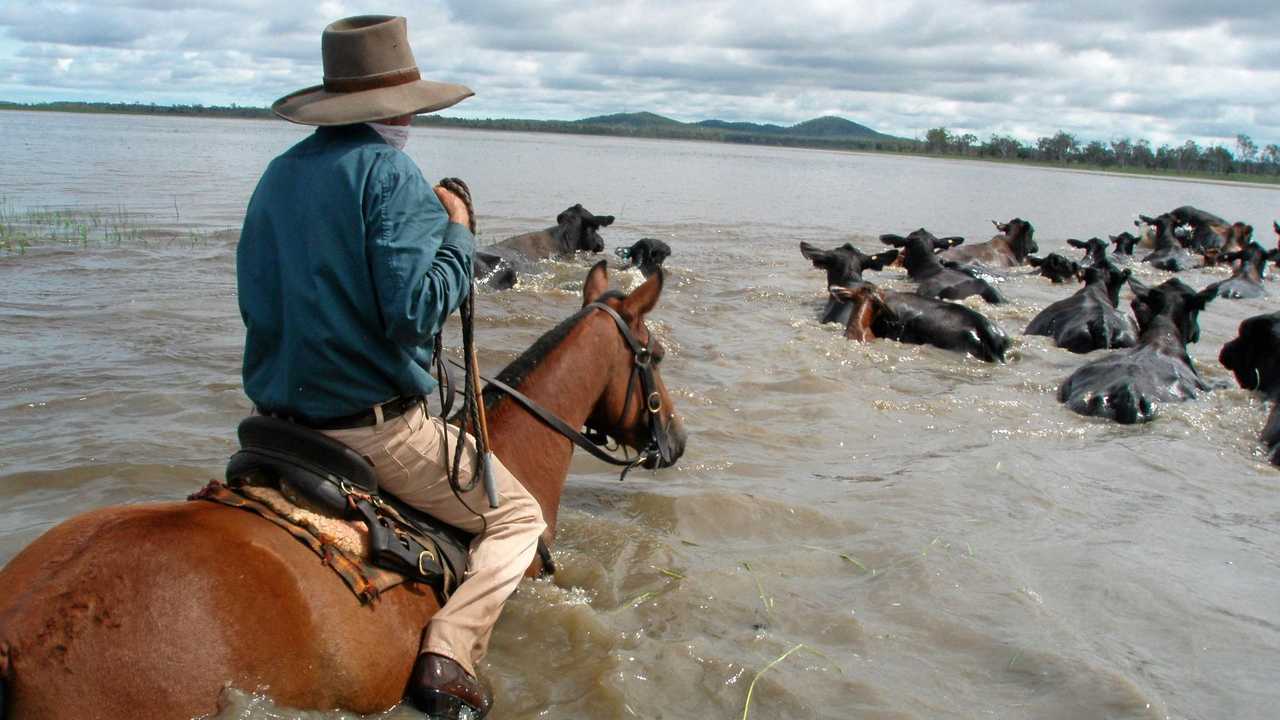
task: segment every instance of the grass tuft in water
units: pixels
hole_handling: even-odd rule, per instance
[[[0,253],[24,255],[29,248],[47,246],[76,247],[84,249],[95,246],[116,247],[127,245],[138,245],[148,247],[153,244],[180,243],[193,249],[207,240],[209,235],[190,228],[184,232],[161,229],[150,223],[143,214],[129,210],[121,205],[114,209],[62,207],[39,207],[17,210],[8,199],[0,195]],[[175,200],[175,218],[180,216]]]
[[[754,689],[759,678],[766,672],[784,660],[792,654],[805,647],[804,644],[798,644],[769,663],[754,676],[749,686],[742,716],[742,720],[747,720],[751,701]]]

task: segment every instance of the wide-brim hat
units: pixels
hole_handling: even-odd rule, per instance
[[[380,15],[346,17],[327,26],[322,35],[323,84],[302,89],[281,98],[272,104],[272,112],[291,122],[316,126],[327,126],[379,121],[407,115],[437,111],[451,106],[475,94],[463,85],[423,80],[409,45],[406,18]]]

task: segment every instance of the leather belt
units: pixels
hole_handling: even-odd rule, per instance
[[[375,426],[378,421],[377,409],[381,408],[381,418],[383,422],[399,417],[415,407],[422,406],[425,412],[425,400],[423,396],[404,396],[387,401],[377,406],[351,414],[323,420],[316,420],[285,412],[272,412],[256,407],[259,414],[289,421],[315,430],[340,430]]]

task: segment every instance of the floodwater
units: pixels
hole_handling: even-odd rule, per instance
[[[547,225],[574,202],[619,218],[604,234],[609,250],[649,235],[671,244],[670,281],[652,322],[669,349],[663,373],[687,422],[689,447],[679,467],[618,480],[610,468],[579,456],[562,503],[556,581],[526,582],[507,608],[483,669],[497,690],[496,718],[741,718],[753,678],[752,718],[1272,718],[1280,699],[1280,479],[1258,445],[1265,404],[1235,386],[1215,358],[1242,318],[1276,309],[1276,300],[1215,301],[1201,316],[1202,340],[1190,350],[1205,377],[1223,387],[1135,428],[1075,416],[1056,403],[1056,385],[1086,359],[1018,334],[1039,309],[1073,290],[1019,274],[1000,285],[1011,304],[986,311],[1015,338],[1009,364],[995,366],[937,349],[880,341],[858,345],[818,322],[825,277],[799,256],[798,241],[878,247],[877,235],[922,227],[979,241],[992,235],[991,219],[1030,218],[1043,254],[1079,239],[1130,229],[1134,216],[1191,204],[1252,224],[1269,247],[1280,198],[1274,189],[1180,182],[929,159],[627,139],[415,129],[409,149],[429,177],[462,176],[474,189],[483,242]],[[238,419],[249,410],[238,381],[242,328],[235,304],[234,247],[243,208],[265,163],[308,131],[282,122],[8,113],[0,113],[0,194],[9,213],[68,206],[148,223],[144,236],[80,244],[52,239],[0,257],[0,563],[57,521],[95,506],[183,497],[222,470]],[[484,293],[478,309],[481,363],[495,370],[577,307],[585,260],[546,264],[515,291]],[[221,717],[294,717],[261,697],[232,692]],[[1181,277],[1199,288],[1226,270],[1196,270]],[[901,270],[867,275],[899,287]],[[1166,275],[1141,266],[1137,276],[1153,284]],[[629,270],[614,276],[627,289],[640,282]]]

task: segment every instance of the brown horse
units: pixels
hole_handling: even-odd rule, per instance
[[[43,534],[0,571],[0,716],[28,720],[64,718],[185,719],[214,711],[224,685],[265,692],[282,706],[372,713],[399,703],[419,646],[419,633],[439,607],[433,592],[412,584],[395,588],[363,607],[336,574],[293,537],[254,514],[208,502],[184,502],[108,507],[74,517]],[[651,439],[639,386],[630,384],[634,355],[612,317],[586,308],[543,337],[507,369],[501,377],[576,428],[588,423],[632,447],[642,447]],[[574,446],[514,402],[493,396],[489,416],[494,451],[539,501],[552,534]],[[660,298],[664,278],[659,271],[628,296],[608,291],[604,262],[591,269],[584,286],[584,304],[600,300],[619,312],[641,344],[649,341],[644,319]],[[660,424],[669,435],[672,463],[682,454],[686,437],[661,378],[656,376]],[[655,363],[663,354],[656,342],[652,349]]]

